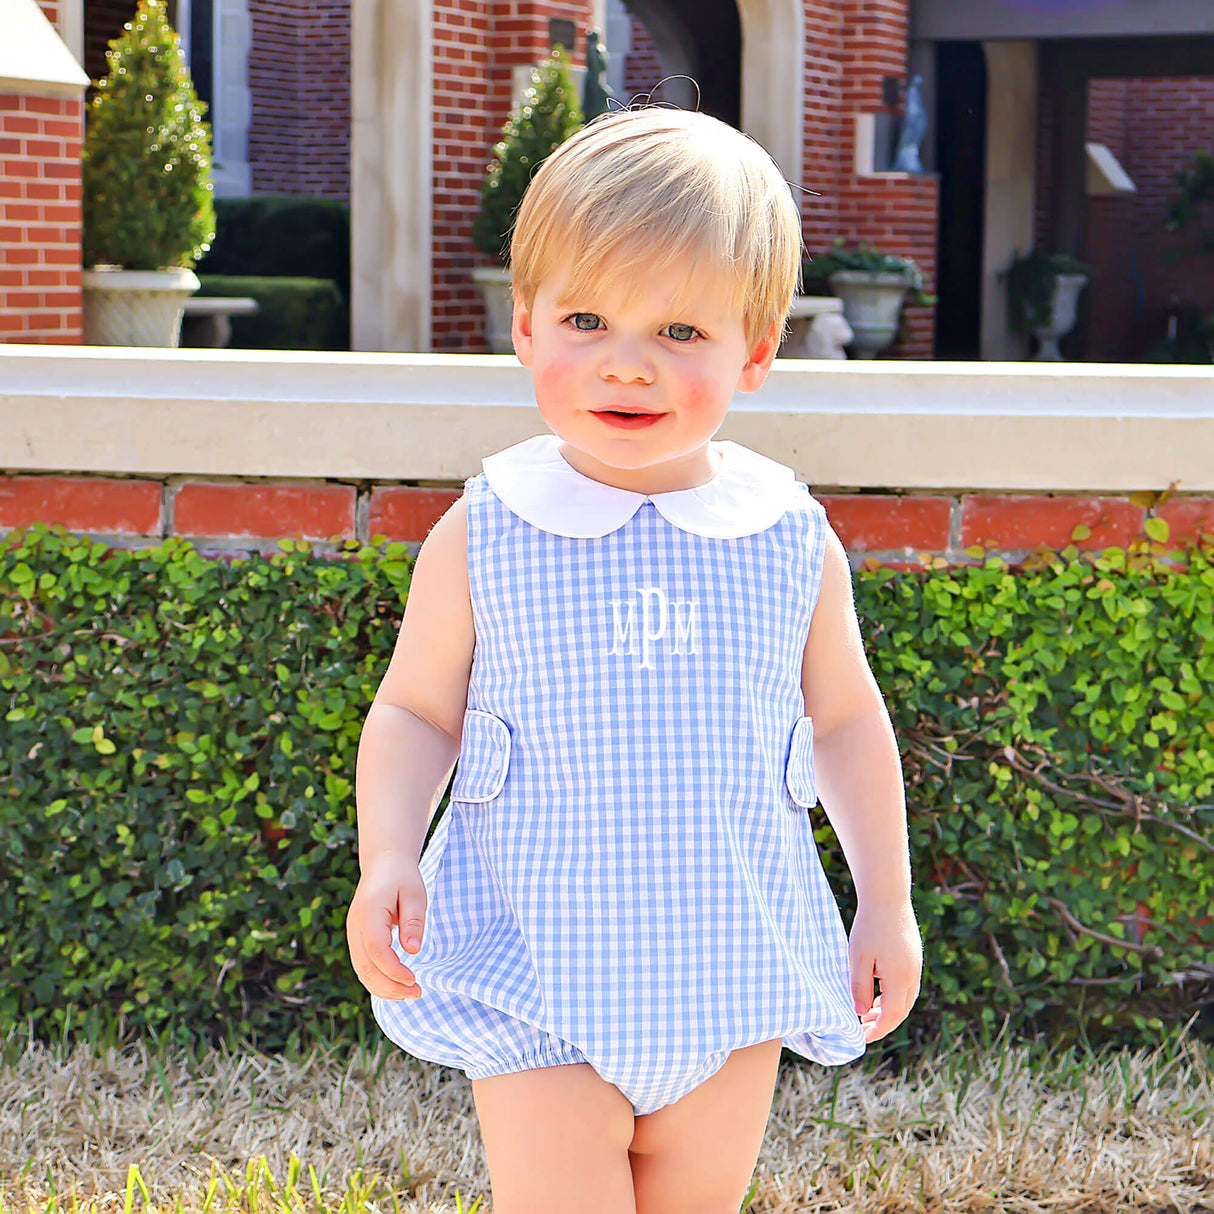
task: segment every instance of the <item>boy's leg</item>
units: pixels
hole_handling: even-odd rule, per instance
[[[650,1114],[636,1117],[630,1156],[637,1214],[737,1214],[748,1190],[770,1113],[782,1044],[778,1039],[733,1051],[721,1069],[681,1099]]]
[[[545,1067],[472,1081],[472,1088],[490,1174],[494,1214],[635,1214],[628,1150],[635,1122],[632,1106],[615,1086],[604,1081],[588,1063]]]

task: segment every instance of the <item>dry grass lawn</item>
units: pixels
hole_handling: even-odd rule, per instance
[[[167,1056],[138,1045],[120,1051],[13,1049],[0,1070],[0,1214],[108,1211],[270,1214],[315,1210],[324,1214],[446,1214],[488,1197],[488,1182],[468,1082],[461,1074],[409,1059],[391,1050],[350,1056],[320,1049],[295,1061],[252,1053]],[[1214,1050],[1190,1041],[1163,1051],[1092,1058],[1066,1052],[1043,1058],[1022,1048],[925,1058],[898,1078],[863,1066],[830,1070],[785,1060],[757,1173],[751,1214],[803,1211],[1077,1214],[1214,1210]]]

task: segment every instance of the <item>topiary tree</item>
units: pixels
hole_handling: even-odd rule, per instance
[[[215,236],[210,131],[201,118],[205,107],[196,96],[178,37],[167,21],[164,0],[139,0],[136,15],[107,51],[108,70],[89,106],[82,158],[83,258],[84,266],[112,265],[134,270],[154,270],[169,267],[192,268]]]
[[[563,49],[558,45],[540,68],[533,69],[531,82],[524,94],[520,106],[503,127],[501,141],[497,144],[482,187],[479,210],[473,224],[472,239],[477,249],[496,259],[504,266],[509,265],[509,237],[517,210],[530,179],[541,162],[583,125],[583,117]]]

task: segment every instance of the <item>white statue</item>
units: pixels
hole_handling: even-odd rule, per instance
[[[810,323],[805,341],[805,357],[843,359],[847,358],[844,347],[854,339],[853,330],[841,313],[831,312],[816,316]]]
[[[893,165],[893,170],[919,174],[924,172],[918,148],[927,129],[927,113],[920,94],[920,87],[923,79],[921,75],[914,75],[907,88],[905,110]]]

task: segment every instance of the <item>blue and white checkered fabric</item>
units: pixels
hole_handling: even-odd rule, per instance
[[[849,994],[846,933],[817,855],[808,808],[814,806],[812,734],[800,686],[803,651],[820,583],[827,522],[805,485],[796,485],[785,515],[764,530],[737,538],[712,538],[676,527],[646,497],[628,522],[600,538],[573,538],[531,525],[505,506],[482,474],[467,481],[469,575],[476,637],[462,747],[449,810],[420,862],[430,900],[422,950],[404,958],[424,991],[417,1001],[372,1001],[384,1033],[409,1053],[482,1076],[586,1060],[645,1114],[679,1099],[723,1064],[730,1050],[779,1037],[792,1050],[826,1064],[841,1064],[864,1053],[863,1034]]]

